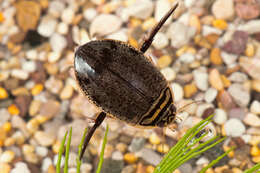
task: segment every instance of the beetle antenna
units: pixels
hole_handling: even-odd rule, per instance
[[[84,140],[84,144],[82,148],[82,150],[80,154],[80,160],[81,160],[85,152],[87,146],[90,140],[94,133],[97,128],[98,127],[99,127],[104,120],[106,116],[106,113],[105,112],[101,112],[98,116],[95,121],[95,123],[89,131],[87,135],[86,135]]]
[[[195,103],[199,103],[204,102],[202,100],[198,100],[196,101],[192,101],[192,102],[187,104],[183,106],[178,110],[177,109],[176,115],[179,113],[183,112],[185,108]]]
[[[178,2],[176,5],[171,8],[159,22],[152,30],[149,35],[147,39],[146,38],[142,45],[140,49],[141,52],[145,53],[146,51],[150,46],[151,45],[154,38],[154,37],[166,21],[175,10],[178,6]]]

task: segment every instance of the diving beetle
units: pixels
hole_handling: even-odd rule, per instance
[[[154,37],[159,30],[175,10],[179,4],[175,4],[151,31],[147,38],[144,41],[139,50],[124,42],[108,39],[91,41],[81,46],[76,50],[74,60],[74,70],[77,81],[81,89],[91,102],[103,110],[97,117],[94,124],[85,137],[84,143],[80,158],[81,159],[91,138],[95,131],[100,125],[106,117],[108,115],[115,117],[126,122],[131,125],[164,127],[175,122],[176,112],[176,108],[174,104],[174,98],[168,83],[164,77],[154,65],[149,58],[144,55],[146,51],[151,45]]]

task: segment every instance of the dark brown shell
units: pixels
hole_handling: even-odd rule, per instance
[[[141,119],[142,115],[146,113],[153,103],[159,96],[162,91],[169,85],[163,76],[155,66],[145,57],[143,53],[126,43],[113,40],[99,40],[97,41],[92,41],[79,47],[75,54],[74,66],[76,77],[81,88],[91,101],[93,101],[98,107],[102,108],[105,112],[131,124],[136,124]]]

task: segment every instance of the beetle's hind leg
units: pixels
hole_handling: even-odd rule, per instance
[[[154,37],[166,21],[175,10],[178,6],[178,2],[176,5],[171,8],[159,22],[152,30],[149,35],[147,39],[145,39],[140,49],[141,52],[145,53],[146,51],[151,45]]]
[[[98,127],[99,127],[106,117],[106,113],[105,112],[101,112],[98,116],[95,121],[95,123],[92,127],[88,132],[86,136],[85,137],[84,142],[80,156],[80,160],[81,160],[85,152],[87,146],[90,140],[94,133],[97,128]]]

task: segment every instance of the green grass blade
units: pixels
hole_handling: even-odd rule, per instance
[[[164,158],[156,168],[155,171],[155,173],[166,172],[168,172],[169,169],[168,168],[172,165],[168,163],[170,162],[173,163],[181,158],[184,153],[183,151],[185,151],[187,146],[192,139],[196,136],[196,134],[200,132],[206,125],[212,121],[213,120],[211,120],[214,115],[212,115],[210,116],[204,120],[201,121],[196,125],[192,128],[188,130],[185,134],[173,148],[168,152]]]
[[[207,170],[208,169],[215,165],[217,163],[223,158],[230,152],[233,151],[234,148],[230,148],[229,150],[224,153],[216,159],[211,162],[209,163],[211,164],[209,164],[200,171],[200,173],[205,173]]]
[[[82,146],[84,142],[85,137],[87,132],[87,128],[85,128],[84,132],[79,145],[78,147],[78,151],[77,164],[77,173],[80,173],[80,169],[82,161],[81,162],[80,157],[82,150]]]
[[[98,165],[98,167],[96,173],[100,173],[101,171],[102,166],[103,162],[104,156],[105,147],[107,142],[107,136],[109,127],[107,124],[106,130],[103,141],[102,146],[101,152],[100,155],[100,159]]]
[[[57,163],[56,166],[56,173],[60,173],[61,171],[60,170],[61,166],[61,162],[62,154],[64,150],[64,147],[67,135],[68,132],[66,130],[66,132],[63,139],[59,150]]]
[[[69,157],[69,153],[71,141],[72,133],[72,128],[71,126],[69,133],[69,135],[66,146],[65,159],[64,169],[64,173],[68,173],[68,168],[69,162],[68,164]]]
[[[248,169],[243,172],[245,173],[259,173],[260,171],[260,163],[257,164],[251,168]]]

